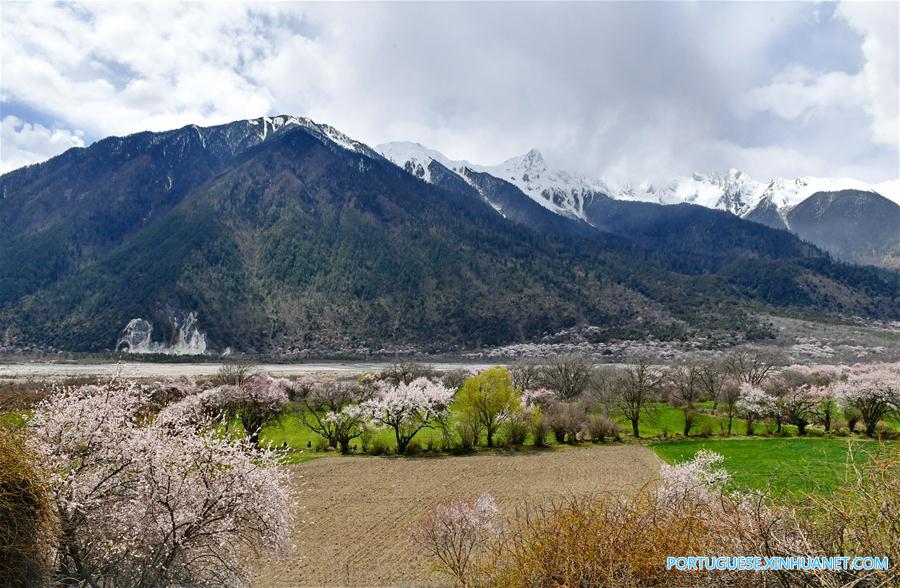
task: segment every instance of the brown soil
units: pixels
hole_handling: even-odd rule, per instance
[[[533,505],[568,496],[601,491],[626,491],[639,487],[655,476],[661,461],[646,447],[621,445],[555,449],[551,451],[441,458],[327,457],[294,466],[299,508],[294,532],[295,556],[289,561],[262,561],[253,584],[262,587],[313,586],[396,586],[447,585],[449,579],[431,571],[431,561],[409,542],[409,530],[434,504],[453,498],[473,498],[484,492],[492,493],[505,516],[527,503]]]

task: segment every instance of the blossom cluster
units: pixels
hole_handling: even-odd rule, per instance
[[[161,409],[157,416],[157,424],[167,426],[180,423],[206,424],[240,407],[251,404],[266,412],[274,412],[289,402],[290,381],[283,379],[276,379],[264,374],[258,374],[249,378],[239,386],[233,385],[223,385],[203,390],[194,389],[189,391],[180,400]]]
[[[369,416],[387,425],[414,420],[426,421],[447,416],[454,397],[454,391],[438,383],[433,382],[421,376],[408,384],[402,383],[395,385],[385,382],[378,382],[375,397],[362,404],[363,408]]]
[[[853,404],[861,401],[874,400],[880,401],[890,406],[900,409],[900,367],[880,365],[856,368],[846,379],[835,386],[835,395],[846,404]]]
[[[699,450],[692,460],[674,465],[664,464],[660,471],[660,485],[658,489],[658,499],[664,504],[670,506],[677,506],[686,502],[707,501],[715,494],[721,492],[731,478],[729,473],[723,468],[717,466],[724,461],[724,457],[720,454],[707,450]]]
[[[545,408],[558,399],[558,395],[555,391],[545,388],[540,388],[536,389],[527,389],[522,392],[521,397],[522,404],[527,408],[534,406]]]
[[[776,399],[761,388],[747,383],[742,383],[740,387],[740,398],[737,404],[738,410],[746,414],[752,418],[757,418],[773,414],[777,410]]]
[[[233,441],[205,432],[189,420],[179,423],[173,410],[163,420],[146,417],[154,402],[154,390],[143,390],[132,382],[61,390],[40,404],[30,422],[31,440],[49,474],[51,487],[64,531],[58,546],[59,577],[84,585],[245,585],[249,581],[240,562],[245,549],[267,548],[282,554],[289,548],[292,501],[285,472],[277,466],[275,454],[241,441]],[[200,399],[204,393],[194,393],[175,404]],[[193,415],[186,407],[179,410],[181,415]]]

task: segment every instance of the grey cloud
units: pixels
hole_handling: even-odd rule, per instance
[[[817,77],[836,72],[859,77],[868,60],[862,49],[868,20],[856,17],[854,27],[831,5],[756,2],[704,3],[457,3],[217,5],[172,5],[106,14],[100,5],[79,6],[77,16],[55,6],[3,11],[4,25],[15,23],[29,29],[29,40],[4,32],[3,93],[95,139],[102,134],[281,113],[312,116],[371,144],[394,140],[417,140],[450,156],[490,164],[538,146],[551,164],[620,181],[659,180],[678,174],[738,167],[755,176],[830,175],[850,171],[871,182],[897,177],[897,141],[884,140],[883,109],[829,94],[815,104],[816,115],[789,120],[763,105],[748,113],[745,99],[752,91],[775,100],[776,92],[764,90],[791,68],[803,67]],[[868,76],[867,87],[877,87],[882,105],[891,78]],[[876,57],[880,63],[896,62],[897,47],[889,45]],[[116,51],[124,31],[135,30],[132,49]],[[92,81],[83,79],[87,63],[101,64]],[[896,4],[870,7],[896,19]],[[65,46],[79,47],[80,58],[68,57]],[[54,31],[41,32],[51,10]]]

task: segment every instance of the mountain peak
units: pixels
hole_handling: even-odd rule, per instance
[[[535,148],[531,148],[524,156],[524,160],[535,165],[539,165],[544,166],[545,164],[543,157],[539,150]]]

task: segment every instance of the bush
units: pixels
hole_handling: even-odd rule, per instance
[[[504,425],[503,430],[506,442],[513,446],[520,446],[524,444],[527,438],[531,428],[531,416],[526,412],[521,411],[512,415]]]
[[[810,496],[796,505],[771,505],[766,496],[752,493],[733,494],[727,491],[728,474],[716,466],[722,456],[702,451],[691,462],[662,468],[659,485],[644,487],[624,501],[618,492],[570,499],[541,508],[520,510],[510,531],[499,535],[475,552],[474,565],[451,566],[457,559],[444,557],[438,567],[453,576],[459,585],[535,586],[710,587],[801,586],[812,587],[893,585],[896,571],[769,571],[752,573],[726,570],[681,572],[666,569],[666,558],[676,553],[703,556],[730,556],[736,554],[765,557],[813,556],[886,556],[891,562],[900,559],[900,531],[893,513],[900,512],[900,453],[893,449],[889,455],[873,459],[860,468],[851,461],[851,476],[847,484],[832,492]]]
[[[703,437],[709,437],[713,436],[714,432],[713,425],[710,420],[705,420],[701,423],[699,431],[699,435]]]
[[[478,439],[480,428],[476,422],[466,417],[462,417],[456,426],[457,433],[459,438],[459,443],[457,447],[458,452],[463,453],[468,453],[473,451]]]
[[[578,433],[584,429],[587,421],[587,414],[584,408],[580,404],[556,402],[548,410],[546,416],[547,424],[559,443],[567,442],[574,445],[578,440]]]
[[[368,445],[368,451],[369,455],[377,456],[387,454],[391,452],[388,446],[384,441],[377,437],[373,437]]]
[[[684,415],[684,419],[685,423],[684,428],[684,435],[689,436],[692,429],[694,425],[696,418],[696,414],[691,410],[685,410]]]
[[[417,455],[423,453],[423,447],[421,443],[418,439],[413,439],[407,444],[405,455]]]
[[[538,408],[534,408],[532,411],[530,426],[531,426],[531,433],[533,441],[535,447],[546,447],[546,438],[549,431],[543,412]]]
[[[857,424],[861,421],[862,417],[862,413],[855,407],[851,406],[847,406],[844,410],[844,415],[846,419],[847,423],[847,427],[851,433],[856,431]]]
[[[26,449],[23,435],[0,420],[0,586],[37,586],[47,584],[53,561],[53,547],[56,542],[58,527],[50,491],[37,466],[33,455]]]
[[[618,438],[620,433],[619,425],[603,416],[593,416],[588,419],[585,429],[585,431],[592,441],[597,442],[603,442],[608,439]]]

